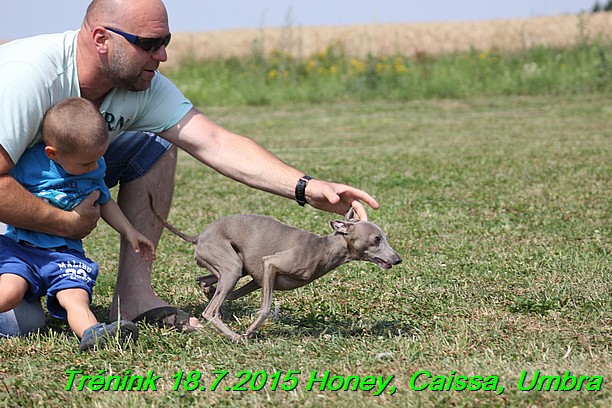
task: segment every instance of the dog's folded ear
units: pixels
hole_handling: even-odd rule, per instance
[[[347,213],[346,212],[345,219],[347,221],[351,221],[355,222],[359,221],[359,220],[356,215],[354,209],[351,207]]]
[[[334,220],[330,222],[331,227],[333,228],[336,233],[344,235],[348,234],[353,231],[354,227],[354,223],[352,222],[336,220]]]

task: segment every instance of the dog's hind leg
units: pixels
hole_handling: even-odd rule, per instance
[[[238,340],[242,337],[233,331],[222,321],[222,317],[220,311],[222,305],[228,295],[242,276],[242,263],[238,255],[229,248],[214,248],[214,252],[202,251],[202,253],[207,253],[207,257],[200,257],[203,265],[205,267],[216,276],[217,280],[216,289],[209,302],[202,314],[203,317],[213,324],[223,333],[233,340]]]
[[[210,301],[214,294],[216,289],[213,285],[217,283],[218,279],[216,276],[211,274],[212,275],[200,276],[196,280],[204,294],[205,294],[208,300]]]
[[[223,333],[233,340],[238,340],[242,337],[230,329],[222,320],[221,308],[225,298],[231,289],[231,285],[235,285],[236,281],[226,274],[223,276],[227,276],[225,279],[221,278],[218,286],[205,310],[203,311],[202,316],[218,328]]]
[[[259,284],[258,284],[253,280],[250,281],[239,288],[233,291],[229,294],[228,295],[226,299],[229,300],[234,300],[244,296],[260,288]]]
[[[214,294],[216,289],[213,285],[217,283],[218,280],[216,276],[211,274],[212,275],[201,276],[196,279],[196,281],[206,296],[210,300]],[[226,300],[235,300],[248,294],[260,288],[259,284],[252,280],[227,295]]]

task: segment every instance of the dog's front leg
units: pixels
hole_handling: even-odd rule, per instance
[[[262,289],[262,302],[261,307],[257,314],[255,319],[245,333],[245,336],[252,337],[253,334],[261,324],[265,321],[269,314],[271,309],[273,291],[276,278],[279,269],[275,264],[279,258],[279,254],[274,254],[276,255],[267,256],[262,259],[263,270]]]

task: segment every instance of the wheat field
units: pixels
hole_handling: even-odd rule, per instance
[[[431,55],[472,50],[489,50],[493,49],[513,51],[536,46],[569,47],[579,42],[603,41],[608,42],[612,40],[612,12],[590,14],[549,16],[518,19],[506,19],[479,21],[382,24],[331,26],[291,26],[280,28],[243,29],[188,33],[176,33],[168,50],[169,58],[165,68],[173,67],[186,57],[200,59],[250,55],[255,47],[267,54],[273,50],[281,50],[296,57],[307,57],[333,44],[341,44],[348,55],[363,57],[369,54],[380,56],[396,54],[409,55],[420,53]]]
[[[307,57],[325,49],[328,45],[341,44],[348,55],[363,57],[369,54],[380,56],[398,54],[410,56],[419,53],[438,55],[443,53],[493,49],[513,51],[536,46],[569,47],[581,41],[586,42],[599,41],[612,42],[612,11],[574,15],[562,15],[525,18],[473,21],[406,23],[329,26],[304,26],[270,27],[197,32],[173,32],[173,40],[168,49],[169,58],[163,67],[167,69],[175,67],[186,58],[197,59],[238,57],[252,54],[255,46],[266,54],[274,50],[281,50],[296,57]],[[0,40],[0,44],[7,41]]]

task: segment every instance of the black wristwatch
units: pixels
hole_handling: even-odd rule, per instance
[[[313,179],[313,178],[307,175],[303,175],[298,181],[295,188],[295,199],[297,203],[301,206],[303,206],[307,203],[305,197],[305,190],[309,180]]]

